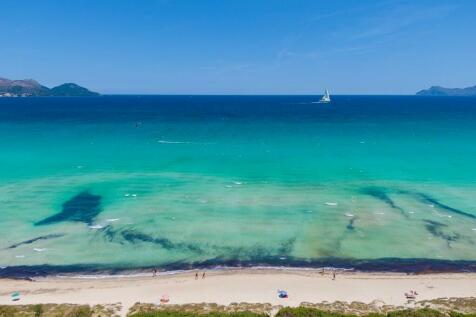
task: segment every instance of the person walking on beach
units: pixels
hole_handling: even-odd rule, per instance
[[[336,272],[337,271],[333,270],[333,276],[332,280],[335,280],[336,278]]]
[[[203,272],[202,277],[203,280],[205,277],[205,272]]]
[[[156,277],[157,273],[157,271],[154,267],[153,272],[153,277]]]
[[[195,280],[198,280],[198,272],[196,272],[195,276]]]

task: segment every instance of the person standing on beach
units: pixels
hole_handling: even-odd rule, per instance
[[[205,272],[203,272],[202,277],[203,280],[205,277]]]
[[[157,273],[157,271],[154,267],[153,272],[153,277],[156,277]]]
[[[195,280],[198,280],[198,272],[196,272],[195,276]]]
[[[337,271],[333,270],[333,276],[332,280],[335,280],[336,278],[336,272]]]

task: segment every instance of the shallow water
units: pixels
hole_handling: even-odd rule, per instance
[[[336,96],[330,105],[312,104],[316,96],[106,96],[90,98],[2,98],[0,105],[0,266],[47,265],[83,265],[129,268],[151,266],[178,266],[231,263],[272,264],[312,263],[319,260],[400,258],[405,259],[464,260],[476,261],[476,162],[476,98],[448,97]]]

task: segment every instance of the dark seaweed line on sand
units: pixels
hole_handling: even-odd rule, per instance
[[[86,264],[76,265],[43,265],[21,266],[13,266],[0,269],[0,278],[8,278],[27,279],[37,277],[52,276],[60,274],[107,274],[111,275],[120,274],[126,274],[136,272],[145,272],[149,271],[153,268],[157,268],[168,271],[179,270],[204,269],[213,269],[218,267],[243,268],[248,268],[264,266],[270,267],[307,268],[312,268],[333,267],[341,269],[351,269],[363,272],[390,272],[413,273],[432,273],[455,272],[476,272],[476,260],[459,260],[455,261],[449,260],[429,259],[417,258],[411,259],[389,258],[362,260],[331,258],[316,260],[293,259],[293,258],[284,259],[277,257],[270,257],[257,260],[230,260],[217,258],[201,262],[188,263],[186,262],[178,262],[162,266],[132,267],[105,265]]]

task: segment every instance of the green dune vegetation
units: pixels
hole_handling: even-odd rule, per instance
[[[87,305],[59,304],[38,304],[34,305],[0,305],[0,317],[67,317],[97,317],[101,316],[105,317],[112,316],[117,316],[118,309],[115,307],[109,307],[98,305],[92,307]]]
[[[192,317],[196,316],[203,317],[267,317],[271,316],[278,317],[476,317],[476,298],[471,298],[467,299],[444,299],[428,301],[423,301],[415,303],[415,308],[408,308],[385,305],[379,307],[373,304],[336,302],[332,303],[324,303],[318,304],[304,303],[299,307],[289,307],[273,306],[270,304],[259,304],[235,303],[228,306],[222,306],[214,304],[202,304],[174,305],[158,307],[150,304],[136,304],[130,310],[128,315],[132,317]]]
[[[304,303],[299,307],[285,307],[266,304],[233,303],[227,306],[212,304],[164,305],[158,306],[153,304],[137,303],[131,307],[127,314],[128,317],[253,317],[380,317],[476,317],[476,298],[444,298],[427,301],[421,301],[414,303],[413,308],[387,305],[380,306],[373,304],[336,302],[316,304]],[[114,317],[120,315],[122,307],[120,303],[115,304],[90,306],[86,305],[62,304],[12,305],[0,305],[0,317]]]
[[[476,316],[475,314],[466,314],[457,312],[453,312],[445,313],[431,309],[426,308],[422,309],[416,309],[414,310],[410,309],[393,311],[386,313],[371,313],[360,316],[367,317],[440,317],[449,316],[451,317]],[[293,308],[287,307],[282,309],[277,313],[276,317],[353,317],[358,315],[344,313],[325,311],[314,308],[302,307]]]
[[[269,315],[257,313],[251,312],[211,312],[203,314],[193,313],[195,312],[177,311],[160,310],[153,312],[142,312],[130,315],[136,317],[192,317],[196,316],[219,317],[266,317]]]

